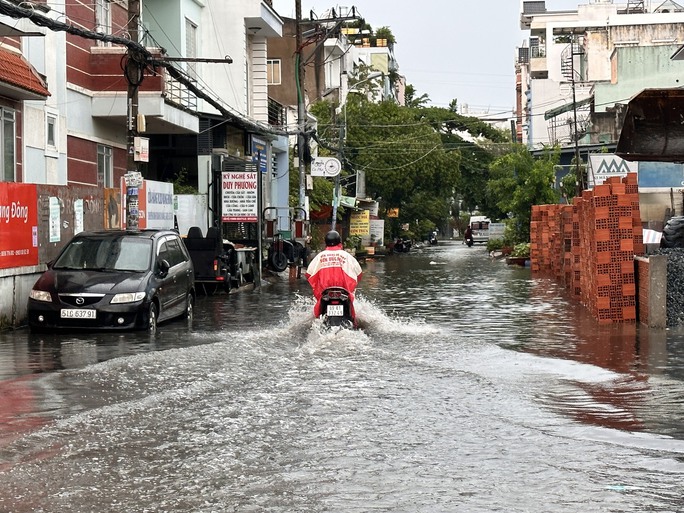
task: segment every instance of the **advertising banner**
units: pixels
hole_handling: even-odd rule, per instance
[[[268,162],[267,147],[266,142],[256,137],[252,137],[252,143],[251,147],[252,155],[252,162],[257,165],[261,173],[267,173]]]
[[[613,176],[624,177],[629,173],[637,173],[639,169],[638,163],[627,161],[613,154],[597,154],[589,156],[588,169],[587,168],[588,185],[591,190],[596,185],[603,184],[608,178]]]
[[[173,183],[145,180],[144,185],[140,192],[141,224],[144,216],[146,222],[144,227],[155,229],[174,229],[174,192]]]
[[[357,235],[361,236],[370,235],[370,214],[368,210],[364,210],[360,211],[351,213],[350,224],[349,235]]]
[[[173,183],[144,180],[138,188],[138,228],[142,230],[147,228],[154,229],[174,229],[174,218]],[[121,185],[122,209],[121,216],[122,224],[122,228],[126,228],[126,196],[127,188],[124,177],[121,178]]]
[[[379,246],[384,246],[384,229],[385,221],[382,219],[370,219],[370,231],[369,242],[377,244]]]
[[[0,182],[0,268],[4,269],[8,268],[35,265],[39,264],[38,249],[38,205],[37,190],[35,184],[28,184],[4,182]]]
[[[257,173],[253,171],[231,171],[222,173],[222,222],[257,222]]]

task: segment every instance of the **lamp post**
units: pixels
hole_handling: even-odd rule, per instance
[[[347,96],[351,93],[359,93],[358,86],[368,81],[384,76],[384,72],[374,72],[369,74],[366,78],[358,82],[351,88],[347,92],[342,103],[338,109],[338,113],[344,108],[344,121],[343,125],[340,129],[339,134],[338,153],[339,159],[344,167],[344,144],[346,140],[347,120],[347,110],[346,106],[347,102]],[[338,206],[340,199],[340,191],[341,187],[340,180],[340,173],[335,178],[335,182],[333,196],[333,205],[331,224],[331,229],[335,231]]]

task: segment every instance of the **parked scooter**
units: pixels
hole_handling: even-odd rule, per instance
[[[336,287],[324,289],[321,299],[321,316],[323,324],[326,328],[335,327],[339,327],[351,329],[356,327],[356,320],[353,311],[350,294],[345,288]]]

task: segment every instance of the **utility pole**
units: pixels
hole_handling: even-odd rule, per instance
[[[295,0],[296,32],[296,64],[298,103],[298,120],[297,151],[299,174],[299,206],[302,211],[306,211],[306,183],[305,148],[307,142],[305,134],[306,123],[305,88],[305,65],[303,57],[302,17],[301,10],[301,0]]]
[[[127,59],[125,69],[125,75],[128,83],[127,96],[127,158],[126,189],[126,230],[137,230],[139,225],[139,206],[138,189],[142,184],[142,180],[135,157],[135,139],[138,134],[138,91],[142,78],[144,57],[138,52],[133,51],[129,48],[127,54]],[[132,41],[138,42],[138,32],[141,4],[140,0],[128,0],[128,24],[127,28]]]

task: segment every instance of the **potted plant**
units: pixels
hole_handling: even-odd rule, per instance
[[[518,265],[525,266],[530,257],[530,243],[519,243],[514,246],[510,256],[506,258],[506,263],[510,265]]]

